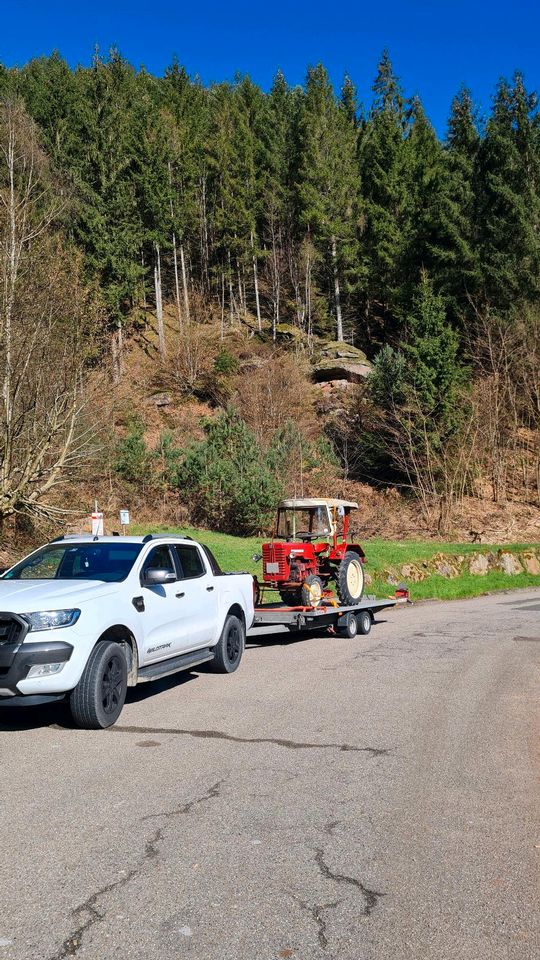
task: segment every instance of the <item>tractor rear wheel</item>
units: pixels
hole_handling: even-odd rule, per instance
[[[318,607],[322,600],[324,587],[323,582],[320,577],[313,575],[309,575],[302,584],[301,593],[301,602],[303,606],[312,607]]]
[[[364,585],[364,575],[362,563],[358,554],[352,551],[347,551],[344,555],[337,572],[336,578],[337,590],[339,598],[342,604],[350,606],[358,602],[362,596]]]

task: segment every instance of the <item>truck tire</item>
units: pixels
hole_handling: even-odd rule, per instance
[[[301,593],[301,602],[302,606],[311,607],[318,607],[322,600],[324,587],[323,581],[317,575],[309,575],[302,584]]]
[[[220,639],[213,649],[215,659],[210,663],[210,667],[214,672],[230,674],[238,668],[244,651],[245,643],[245,628],[243,622],[237,617],[229,614],[226,619]]]
[[[352,551],[347,551],[344,555],[337,572],[336,580],[338,596],[342,604],[349,606],[356,604],[362,597],[364,586],[364,575],[362,563],[358,554]]]
[[[127,690],[127,660],[122,646],[114,642],[105,640],[97,643],[91,653],[79,682],[70,695],[70,706],[73,719],[77,726],[86,729],[103,729],[115,723],[123,708]]]

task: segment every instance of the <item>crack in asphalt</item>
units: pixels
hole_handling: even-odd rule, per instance
[[[141,823],[152,819],[161,818],[169,819],[170,818],[187,814],[197,805],[211,799],[218,797],[220,794],[220,790],[224,780],[220,780],[210,787],[205,794],[199,797],[195,798],[176,808],[166,811],[147,815],[141,818]]]
[[[323,911],[336,908],[341,901],[339,900],[324,904],[318,904],[311,906],[303,900],[296,898],[301,908],[309,914],[316,924],[317,928],[317,935],[319,944],[323,950],[326,950],[329,941],[326,933],[327,927],[327,923],[323,915]]]
[[[103,886],[93,893],[81,904],[71,911],[71,915],[77,920],[81,921],[75,929],[63,942],[57,952],[50,956],[48,960],[65,960],[65,958],[76,956],[82,945],[84,936],[92,926],[104,920],[106,916],[106,911],[100,911],[97,906],[101,898],[114,891],[123,887],[140,875],[147,862],[159,856],[159,846],[164,838],[163,828],[159,828],[145,841],[144,852],[138,864],[118,879]],[[198,804],[218,796],[221,785],[224,781],[220,781],[210,787],[202,796],[194,798],[175,810],[147,816],[140,819],[140,823],[156,817],[167,818],[189,812]]]
[[[320,872],[324,879],[353,886],[360,891],[364,899],[364,907],[363,916],[369,916],[378,903],[379,899],[386,894],[373,890],[367,887],[360,881],[353,877],[338,873],[331,870],[324,860],[323,850],[320,848],[315,848],[316,862]]]
[[[107,730],[108,733],[166,734],[188,736],[195,738],[224,740],[237,743],[271,744],[292,750],[327,749],[336,749],[340,752],[364,752],[374,757],[384,756],[390,754],[390,749],[367,746],[357,746],[349,744],[329,743],[299,742],[281,738],[245,737],[237,736],[214,730],[198,730],[188,729],[114,725]]]

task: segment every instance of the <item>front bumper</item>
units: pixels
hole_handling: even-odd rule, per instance
[[[4,645],[0,644],[0,700],[6,698],[10,699],[21,694],[18,684],[25,679],[31,666],[36,664],[53,663],[64,663],[70,660],[74,647],[66,641],[24,642],[20,644],[15,652],[11,651],[3,650]]]

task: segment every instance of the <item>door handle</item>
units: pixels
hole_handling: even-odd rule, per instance
[[[205,589],[209,592],[213,591],[214,589],[214,587],[213,586],[209,586]]]
[[[175,594],[176,598],[182,598],[185,596],[185,592],[179,592]]]

